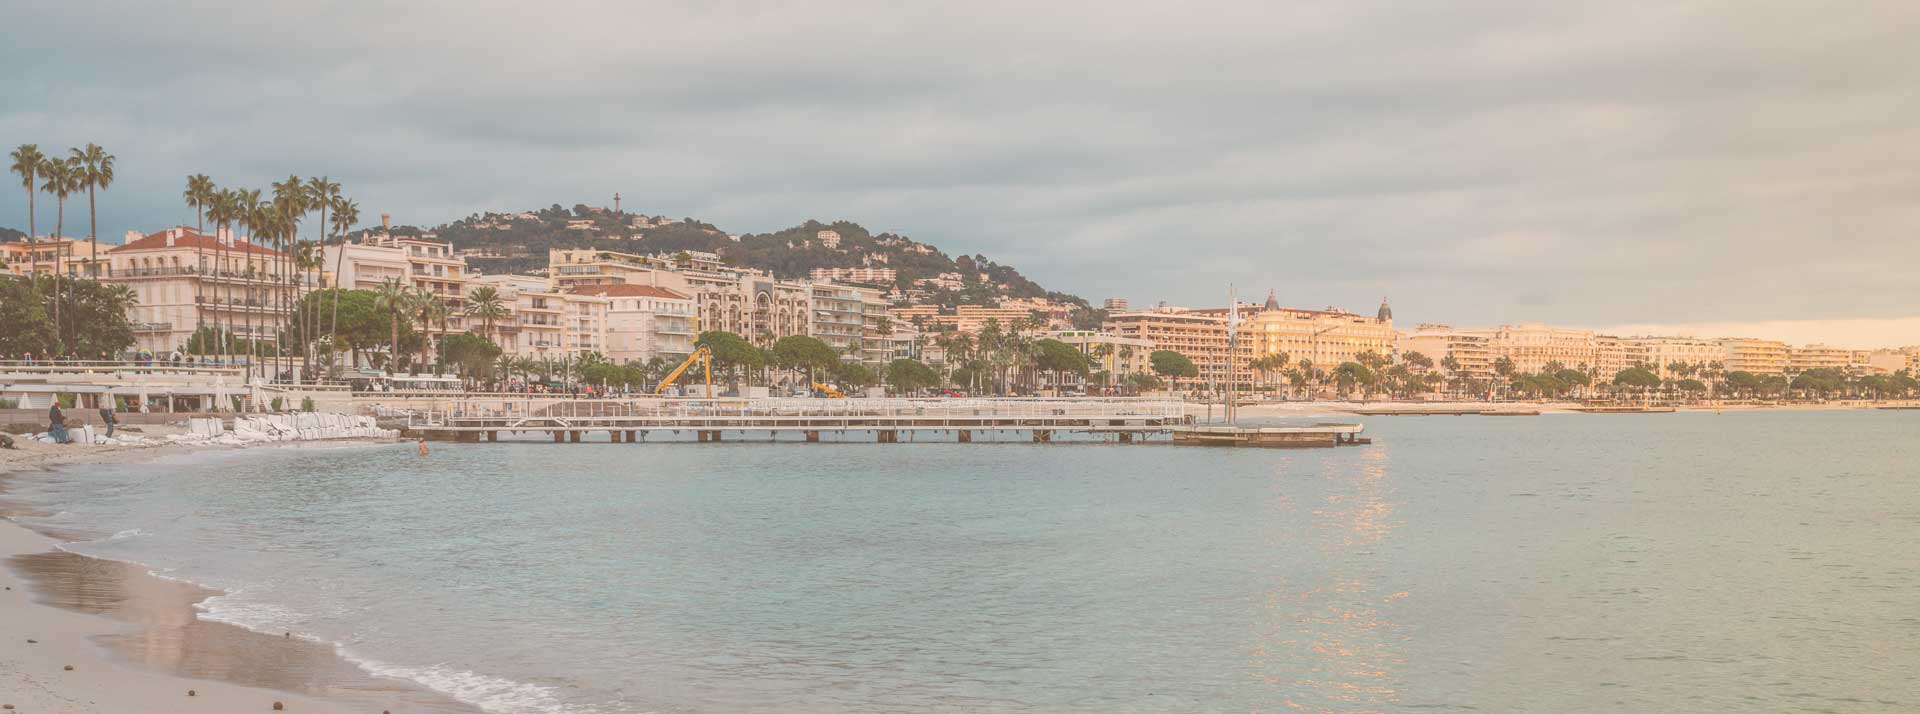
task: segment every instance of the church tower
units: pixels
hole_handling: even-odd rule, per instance
[[[1383,297],[1381,305],[1377,313],[1377,321],[1384,323],[1392,321],[1393,314],[1386,298]]]

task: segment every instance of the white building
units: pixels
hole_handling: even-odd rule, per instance
[[[584,286],[575,290],[576,294],[608,299],[605,355],[614,362],[644,361],[656,357],[679,359],[691,353],[698,331],[696,302],[691,296],[667,289],[646,285],[617,284]]]

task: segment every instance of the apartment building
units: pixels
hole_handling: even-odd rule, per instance
[[[1420,324],[1413,332],[1400,335],[1396,341],[1396,350],[1402,356],[1414,351],[1434,361],[1435,369],[1452,376],[1456,375],[1471,379],[1488,379],[1495,375],[1494,364],[1499,356],[1493,349],[1491,332],[1486,330],[1465,330],[1437,324]],[[1449,356],[1457,366],[1454,371],[1445,370],[1444,366]]]
[[[1855,350],[1840,348],[1822,344],[1811,344],[1790,349],[1788,367],[1788,372],[1797,373],[1815,369],[1835,369],[1847,372],[1855,367]]]
[[[45,235],[32,239],[0,243],[0,269],[12,275],[23,276],[30,272],[42,275],[62,274],[67,276],[104,275],[104,268],[96,267],[106,262],[106,254],[115,246],[109,245],[100,246],[96,260],[95,243],[86,240],[63,237],[56,239]]]
[[[1676,363],[1690,365],[1710,365],[1724,360],[1724,349],[1717,340],[1665,336],[1645,336],[1633,338],[1646,352],[1644,363],[1662,379],[1679,379],[1683,377],[1670,368]]]
[[[647,256],[599,250],[557,250],[550,251],[550,271],[559,290],[574,290],[587,285],[626,284],[649,285],[692,296],[696,301],[701,329],[733,332],[764,348],[783,336],[809,334],[812,288],[811,283],[782,280],[761,271],[724,265],[717,254],[692,252]]]
[[[1590,369],[1599,361],[1594,332],[1587,330],[1554,327],[1538,323],[1524,323],[1519,325],[1504,325],[1492,330],[1490,342],[1497,358],[1503,357],[1511,361],[1517,373],[1538,373],[1544,371],[1549,363],[1557,363],[1566,369]]]
[[[1586,371],[1595,377],[1596,382],[1610,381],[1619,372],[1638,365],[1649,364],[1651,355],[1648,345],[1637,339],[1620,337],[1609,335],[1595,335],[1594,340],[1595,353],[1594,360]],[[1569,367],[1578,368],[1577,364]]]
[[[129,317],[135,332],[135,348],[161,353],[185,347],[192,334],[201,327],[229,329],[240,338],[269,341],[275,338],[278,326],[290,312],[292,299],[285,254],[234,237],[228,230],[211,237],[191,227],[180,226],[149,234],[128,231],[124,244],[102,252],[106,269],[100,281],[128,286],[137,298]]]
[[[937,314],[924,319],[926,325],[969,333],[976,333],[983,329],[989,320],[995,321],[1003,330],[1011,329],[1016,321],[1027,320],[1033,317],[1032,311],[1018,308],[958,305],[952,314]]]
[[[323,269],[332,276],[326,283],[353,289],[378,291],[387,281],[397,281],[411,288],[436,296],[447,305],[451,313],[443,330],[436,324],[433,331],[440,334],[458,333],[466,330],[464,311],[471,282],[464,259],[455,252],[450,243],[424,238],[383,234],[369,235],[362,243],[325,245],[322,250]]]
[[[1726,372],[1743,371],[1758,375],[1784,374],[1790,365],[1792,351],[1785,342],[1748,338],[1725,338],[1716,341],[1722,349],[1721,361]]]
[[[835,283],[816,283],[811,286],[811,335],[839,352],[843,359],[874,364],[884,364],[892,359],[894,350],[891,340],[889,305],[878,290],[867,287]]]
[[[1224,383],[1230,362],[1227,333],[1227,317],[1209,311],[1196,311],[1175,307],[1166,307],[1152,311],[1111,314],[1103,325],[1103,332],[1153,345],[1155,349],[1179,352],[1194,363],[1198,371],[1198,377],[1174,379],[1174,388],[1193,388]],[[1252,376],[1246,367],[1256,355],[1256,340],[1241,339],[1231,356],[1239,384],[1250,389]]]
[[[1093,371],[1105,371],[1119,379],[1131,374],[1152,373],[1150,355],[1157,348],[1150,340],[1094,330],[1062,330],[1050,333],[1050,337],[1077,348],[1094,359]]]
[[[605,355],[614,362],[643,361],[658,357],[677,360],[691,353],[699,330],[696,301],[688,295],[655,286],[619,284],[583,286],[574,290],[575,294],[608,298],[606,324]]]
[[[494,288],[508,308],[510,317],[494,322],[494,339],[506,355],[539,359],[559,359],[607,350],[608,316],[612,298],[600,296],[556,291],[547,278],[523,275],[489,275],[477,277],[468,283],[472,287],[489,286]]]
[[[884,285],[893,285],[897,278],[897,270],[892,268],[852,267],[854,268],[818,268],[811,271],[811,277],[814,281],[825,282],[835,281]]]

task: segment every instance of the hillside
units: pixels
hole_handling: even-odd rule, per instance
[[[569,210],[556,204],[533,212],[476,214],[435,228],[395,227],[395,234],[422,235],[430,232],[467,255],[469,263],[483,273],[529,272],[545,268],[549,248],[596,248],[629,253],[650,254],[700,251],[718,254],[728,264],[764,270],[784,279],[807,278],[815,268],[894,268],[898,277],[888,286],[911,292],[916,302],[949,306],[961,304],[992,305],[1005,298],[1046,298],[1088,309],[1086,301],[1076,296],[1047,290],[1011,266],[996,263],[981,255],[952,256],[932,246],[892,233],[873,234],[859,224],[846,221],[823,223],[813,220],[772,233],[731,235],[709,223],[690,218],[677,219],[577,205]],[[839,245],[829,247],[818,236],[822,230],[839,234]]]

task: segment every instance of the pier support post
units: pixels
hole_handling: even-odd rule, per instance
[[[609,430],[609,435],[611,443],[622,443],[624,436],[623,432],[616,430]]]
[[[958,443],[972,443],[973,439],[973,432],[970,430],[960,430],[958,433]]]
[[[820,432],[816,430],[808,430],[804,432],[804,441],[810,443],[816,443],[820,441]]]
[[[891,430],[883,430],[878,432],[878,441],[881,443],[898,443],[898,432]]]
[[[486,440],[489,442],[498,442],[498,431],[487,431],[486,434]]]
[[[1118,434],[1119,442],[1124,444],[1133,442],[1135,436],[1130,432],[1121,432]]]
[[[581,439],[581,435],[579,431],[567,431],[570,443],[579,443]]]
[[[629,430],[625,432],[625,439],[626,443],[636,443],[637,432],[633,430]]]
[[[557,430],[550,433],[554,443],[562,443],[564,438],[563,433]]]
[[[1032,433],[1032,441],[1035,443],[1049,443],[1051,440],[1052,430],[1036,429]]]

